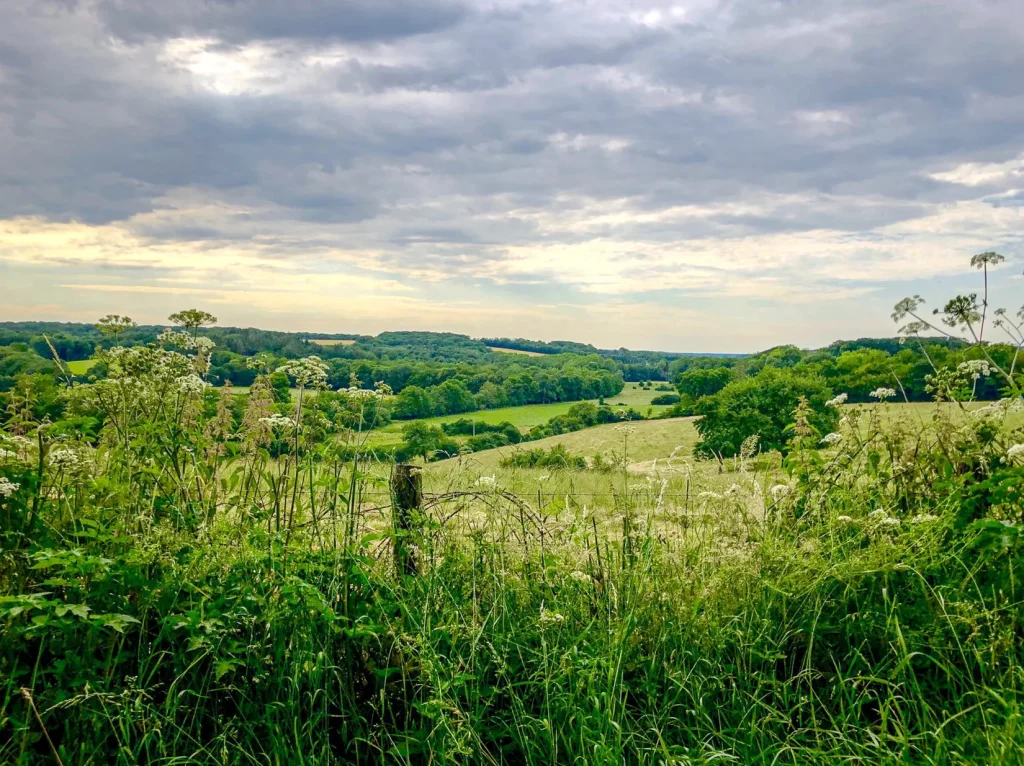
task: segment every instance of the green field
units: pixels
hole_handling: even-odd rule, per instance
[[[545,423],[553,417],[566,414],[572,406],[579,402],[557,402],[559,403],[540,404],[484,410],[453,415],[422,419],[426,424],[439,425],[461,419],[481,421],[491,425],[509,422],[524,431]],[[649,407],[654,415],[667,410],[668,406],[653,406],[649,404],[652,398],[665,392],[642,391],[637,383],[629,383],[620,394],[607,398],[605,403],[614,409],[620,405],[634,408],[646,415]],[[393,421],[389,426],[373,432],[372,442],[379,445],[401,442],[401,430],[409,421]],[[591,400],[596,404],[598,400]]]
[[[86,360],[80,360],[65,362],[64,364],[73,375],[84,375],[97,363],[96,360],[90,359]]]

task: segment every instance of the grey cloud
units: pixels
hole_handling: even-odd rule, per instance
[[[623,15],[632,5],[615,2],[538,2],[511,7],[480,3],[362,0],[345,4],[264,0],[159,2],[99,0],[46,7],[24,0],[13,3],[0,42],[0,214],[104,223],[151,211],[169,211],[190,195],[251,211],[251,216],[189,223],[175,217],[133,225],[150,238],[215,240],[273,236],[300,248],[304,238],[383,251],[382,263],[395,270],[495,261],[507,246],[555,241],[584,242],[592,236],[659,241],[831,228],[857,233],[920,216],[935,206],[1010,190],[1003,182],[975,189],[928,178],[961,162],[1004,161],[1024,150],[1024,7],[1017,2],[887,1],[722,2],[678,20],[657,0],[662,16],[649,26]],[[167,58],[164,44],[183,35],[216,39],[210,51],[230,57],[259,42],[274,52],[267,88],[220,92]],[[676,205],[746,203],[764,210],[654,223],[613,222],[582,231],[556,222],[582,200],[628,200],[631,208],[653,213]],[[989,196],[992,205],[1019,204],[1011,197]],[[797,201],[764,203],[788,195]],[[542,226],[531,215],[554,219]]]
[[[129,40],[151,37],[162,38],[192,35],[207,36],[211,34],[233,43],[289,38],[367,42],[396,39],[443,30],[459,22],[470,13],[467,5],[437,0],[347,0],[343,4],[326,0],[289,0],[283,3],[272,0],[177,0],[173,2],[139,2],[135,0],[101,0],[96,9],[110,32]]]

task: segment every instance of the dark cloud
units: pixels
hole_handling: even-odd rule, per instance
[[[202,240],[279,236],[294,244],[311,235],[349,247],[386,250],[388,266],[494,261],[506,246],[596,237],[658,241],[832,228],[856,233],[920,216],[932,207],[990,194],[991,205],[1020,205],[1005,181],[994,180],[977,189],[929,177],[965,162],[1003,162],[1024,151],[1024,7],[1017,1],[887,0],[695,3],[678,12],[656,0],[646,8],[611,0],[547,3],[356,0],[340,4],[322,0],[87,0],[63,3],[9,2],[0,40],[0,217],[35,215],[52,220],[121,221],[146,212],[172,213],[193,198],[230,210],[217,220],[137,223],[147,237]],[[705,219],[634,222],[614,218],[583,228],[572,224],[594,200],[653,215],[674,206],[709,206]]]
[[[362,42],[387,41],[444,30],[458,23],[469,14],[467,5],[439,0],[347,0],[343,3],[321,0],[186,0],[143,2],[136,0],[102,0],[96,6],[99,17],[113,34],[131,41],[189,36],[213,36],[232,43],[293,38],[318,41],[335,40]]]

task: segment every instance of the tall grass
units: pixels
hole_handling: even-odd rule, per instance
[[[229,427],[215,397],[192,386],[184,361],[140,362],[132,381],[122,380],[76,394],[80,408],[110,408],[97,443],[27,419],[4,438],[0,472],[9,482],[0,499],[3,524],[0,595],[0,763],[329,764],[604,764],[1021,763],[1024,751],[1020,521],[1024,471],[1010,455],[1021,434],[1007,431],[996,417],[944,418],[922,425],[881,416],[845,425],[838,446],[827,451],[799,442],[782,472],[739,459],[723,481],[688,476],[684,501],[657,478],[639,490],[625,471],[605,507],[596,510],[584,497],[537,502],[475,478],[448,475],[445,491],[428,495],[414,535],[419,571],[411,577],[393,570],[389,507],[368,466],[349,464],[319,426],[315,395],[285,409],[294,429],[257,408]]]

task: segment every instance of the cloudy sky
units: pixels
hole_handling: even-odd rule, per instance
[[[916,292],[937,300],[977,280],[967,264],[972,253],[995,248],[1008,257],[996,299],[1016,308],[1024,298],[1024,41],[1024,2],[1011,0],[170,0],[0,0],[0,319],[90,319],[112,311],[155,322],[182,306],[208,308],[225,324],[340,332],[429,329],[686,351],[750,351],[786,341],[812,347],[840,338],[893,333],[888,313],[897,298]]]

